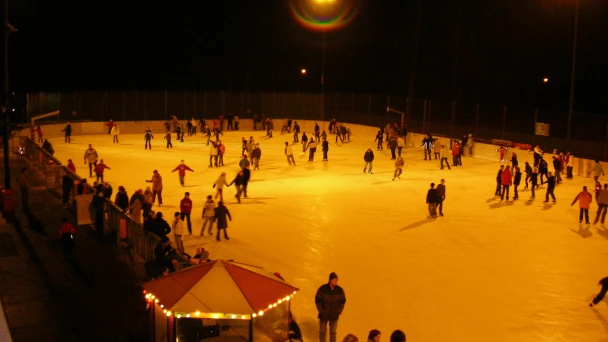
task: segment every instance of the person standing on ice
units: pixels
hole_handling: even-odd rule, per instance
[[[145,150],[149,148],[151,151],[151,140],[154,138],[152,133],[148,126],[146,129],[144,133],[145,146]]]
[[[184,197],[180,202],[180,211],[181,219],[186,221],[187,222],[187,226],[190,236],[192,233],[191,214],[193,205],[192,201],[190,198],[190,194],[189,192],[185,192]]]
[[[174,215],[174,220],[172,226],[172,230],[174,234],[174,239],[176,247],[177,251],[178,250],[182,253],[184,253],[184,249],[182,237],[184,232],[184,221],[179,212],[175,212]]]
[[[556,178],[556,183],[558,184],[562,183],[561,174],[562,173],[561,166],[561,161],[554,156],[552,158],[552,163],[554,167]]]
[[[529,188],[528,187],[528,181],[530,180],[532,172],[532,168],[528,162],[525,162],[525,171],[524,171],[526,175],[525,180],[525,189]]]
[[[472,150],[474,142],[473,135],[469,133],[466,143],[461,144],[466,148],[466,151],[469,157],[472,157]]]
[[[316,141],[320,141],[320,128],[318,124],[319,123],[315,123],[314,130],[314,138]],[[312,139],[311,140],[312,142]]]
[[[579,223],[582,223],[583,215],[587,224],[590,224],[589,217],[589,208],[592,201],[594,197],[588,191],[586,186],[583,186],[583,190],[576,196],[571,205],[572,207],[578,200],[580,209],[579,216]]]
[[[180,164],[175,168],[172,171],[172,172],[179,171],[178,173],[179,177],[179,181],[181,186],[184,186],[185,182],[185,179],[186,171],[194,172],[191,168],[186,165],[185,164],[184,160],[181,160]]]
[[[164,140],[165,139],[167,143],[166,144],[166,148],[170,148],[174,147],[172,145],[171,138],[172,140],[171,133],[168,129],[165,134]]]
[[[437,213],[436,211],[439,200],[436,189],[435,190],[435,185],[436,184],[432,183],[430,185],[430,189],[427,191],[426,202],[428,206],[429,216],[429,218],[435,218],[437,217]]]
[[[542,156],[544,152],[540,149],[539,145],[536,145],[533,150],[534,151],[530,151],[533,153],[534,163],[534,167],[539,167],[539,163]]]
[[[247,166],[242,170],[243,172],[244,177],[243,180],[243,194],[246,199],[247,197],[247,190],[248,184],[251,178],[251,174],[249,166]]]
[[[548,172],[546,198],[544,202],[547,203],[549,202],[549,196],[551,196],[555,205],[556,202],[556,197],[555,199],[554,191],[556,183],[555,176],[553,176],[551,172]]]
[[[328,161],[328,157],[329,143],[326,138],[324,138],[322,143],[323,161],[327,162]]]
[[[444,203],[446,197],[446,193],[445,180],[441,179],[439,184],[437,185],[436,189],[436,193],[438,201],[438,211],[440,216],[444,216],[442,211],[443,207],[443,201]]]
[[[598,182],[599,178],[599,177],[604,175],[604,171],[599,161],[600,160],[595,160],[595,163],[592,169],[588,174],[588,176],[592,173],[593,173],[595,182]]]
[[[247,155],[249,156],[249,160],[251,165],[253,164],[253,157],[251,156],[252,152],[255,147],[255,142],[253,136],[250,136],[250,138],[247,144]]]
[[[520,172],[520,168],[517,166],[516,165],[513,169],[513,174],[514,178],[513,181],[514,195],[513,199],[516,200],[518,199],[518,186],[520,185],[522,173]]]
[[[608,291],[608,277],[605,277],[598,282],[598,286],[599,285],[603,286],[598,294],[589,305],[591,307],[598,304],[599,302],[603,300],[605,296]]]
[[[447,150],[445,146],[446,145],[440,145],[439,155],[440,159],[440,169],[444,169],[443,163],[445,162],[445,165],[446,163],[448,169],[452,169],[451,168],[448,161],[447,154]],[[437,146],[439,146],[439,143],[437,143]]]
[[[459,141],[455,140],[453,142],[452,152],[453,160],[453,166],[457,167],[458,165],[462,166],[461,161],[461,146]]]
[[[544,183],[543,178],[543,174],[547,179],[549,174],[548,169],[548,163],[541,157],[540,157],[538,170],[539,168],[540,182],[542,186]]]
[[[214,167],[212,166],[218,167],[218,149],[216,143],[217,142],[211,142],[209,157],[209,160],[210,162],[208,167],[210,168]]]
[[[496,178],[496,185],[495,196],[500,196],[501,194],[501,190],[502,180],[501,176],[504,169],[504,165],[501,165],[498,171]]]
[[[308,138],[305,132],[303,132],[301,140],[302,144],[302,155],[306,150],[307,145],[308,141]]]
[[[338,321],[344,309],[346,298],[344,290],[338,284],[338,275],[333,271],[329,276],[329,282],[319,287],[315,296],[315,303],[318,312],[319,326],[319,342],[327,342],[327,327],[329,323],[329,342],[336,342]]]
[[[236,194],[235,195],[235,199],[236,197],[239,204],[240,202],[240,197],[243,191],[244,178],[244,174],[243,171],[239,171],[234,179],[228,186],[230,186],[234,184],[237,190]]]
[[[598,209],[594,223],[595,225],[600,219],[600,215],[601,217],[601,223],[604,224],[608,206],[608,184],[604,184],[604,187],[600,192],[597,200],[598,204]]]
[[[111,170],[111,168],[104,164],[104,160],[102,159],[101,159],[99,165],[98,163],[95,167],[96,178],[99,183],[100,179],[102,184],[104,181],[104,170],[106,169]]]
[[[405,140],[403,136],[397,136],[397,153],[400,158],[402,155],[402,150],[406,145]]]
[[[300,132],[300,127],[296,120],[294,123],[293,133],[294,131],[294,138],[293,142],[298,144],[299,140],[298,136]]]
[[[228,208],[224,206],[223,201],[220,200],[217,207],[214,210],[214,218],[217,222],[217,227],[216,240],[220,242],[220,231],[223,230],[224,237],[226,240],[230,240],[227,234],[228,222],[226,216],[231,222],[231,216]]]
[[[223,158],[226,151],[226,148],[222,141],[218,140],[217,142],[218,158],[218,166],[224,166]]]
[[[118,135],[120,134],[119,129],[117,125],[113,125],[112,129],[111,130],[111,134],[113,138],[113,143],[119,143]]]
[[[71,139],[72,131],[71,123],[69,122],[68,122],[62,131],[63,132],[65,133],[65,142],[67,143],[71,143]]]
[[[509,189],[512,183],[512,177],[511,170],[509,165],[507,165],[501,174],[501,183],[502,187],[501,196],[501,202],[504,198],[506,193],[506,199],[508,202],[509,198]]]
[[[515,152],[512,152],[511,157],[511,169],[514,170],[518,165],[518,160],[517,156]]]
[[[395,160],[396,158],[396,151],[398,144],[397,145],[397,140],[395,136],[391,136],[387,144],[391,152],[391,160]]]
[[[309,162],[313,162],[314,160],[314,155],[315,155],[318,144],[318,142],[314,140],[313,141],[312,138],[307,147],[308,150],[309,148]]]
[[[250,164],[249,160],[247,155],[243,155],[241,160],[239,162],[239,166],[241,170],[242,170],[249,166]]]
[[[259,170],[259,162],[261,158],[261,154],[262,154],[260,146],[259,148],[259,143],[257,144],[255,144],[255,148],[253,149],[251,153],[251,157],[253,161],[253,169],[256,170],[256,169]]]
[[[535,196],[535,188],[538,188],[538,169],[535,167],[530,175],[530,179],[531,189],[532,194],[531,198],[534,198]]]
[[[440,144],[439,139],[434,139],[433,144],[433,155],[436,161],[437,159],[441,160],[441,147],[444,145]],[[447,155],[446,156],[447,158]]]
[[[287,141],[286,143],[285,141],[285,149],[284,149],[287,160],[290,166],[296,166],[295,160],[293,156],[293,152],[292,148]]]
[[[242,137],[241,144],[242,142],[242,154],[240,155],[244,156],[247,151],[247,139],[246,141],[245,137]]]
[[[200,232],[200,236],[204,236],[205,228],[207,225],[209,222],[208,233],[210,236],[212,233],[212,228],[214,220],[214,215],[215,203],[211,195],[207,195],[207,200],[204,204],[202,215],[203,220],[203,224]]]
[[[567,152],[565,158],[566,170],[567,170],[566,174],[566,178],[569,179],[573,179],[573,171],[574,159],[573,155],[569,152]]]
[[[404,165],[404,163],[403,159],[399,156],[395,162],[395,170],[393,180],[394,182],[395,178],[399,178],[400,180],[400,176],[402,173],[402,169]]]
[[[98,156],[97,151],[93,148],[92,144],[89,144],[89,148],[85,151],[84,157],[84,161],[85,165],[86,165],[88,161],[89,167],[89,177],[92,177],[93,168],[97,166]]]
[[[372,170],[373,166],[374,156],[373,152],[371,148],[368,148],[364,155],[365,166],[364,167],[363,173],[365,174],[367,170],[368,165],[369,167],[369,174],[372,174]]]
[[[223,190],[224,186],[228,186],[228,184],[226,180],[226,173],[222,172],[219,177],[213,185],[213,188],[216,188],[216,194],[214,198],[217,199],[218,195],[220,197],[220,201],[223,201]]]
[[[427,160],[427,154],[428,156],[428,160],[432,160],[431,153],[433,146],[433,144],[434,140],[427,134],[423,140],[421,146],[424,150],[424,160]]]
[[[162,178],[158,171],[154,169],[152,179],[148,180],[145,181],[148,183],[152,183],[152,203],[153,205],[155,201],[157,196],[158,196],[158,200],[159,206],[163,207],[162,196],[163,185],[162,182]]]
[[[383,147],[383,135],[382,131],[378,131],[378,132],[375,138],[374,142],[377,142],[377,151],[382,151]]]
[[[499,153],[500,157],[500,162],[503,163],[504,163],[504,158],[505,154],[508,149],[508,148],[504,146],[501,146],[495,151]]]

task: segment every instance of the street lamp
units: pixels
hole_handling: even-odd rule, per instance
[[[545,77],[544,79],[543,77],[543,83],[547,84],[549,82],[549,78]]]
[[[580,0],[575,0],[575,9],[574,28],[574,32],[572,52],[571,80],[570,87],[569,105],[568,112],[567,138],[567,146],[569,146],[572,117],[574,94],[575,81],[576,63],[577,45],[578,35],[578,28],[580,5]]]
[[[302,75],[306,75],[307,71],[304,67],[302,70],[301,68],[301,73]]]

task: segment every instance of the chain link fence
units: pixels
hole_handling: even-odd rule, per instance
[[[131,90],[127,91],[86,91],[28,94],[28,117],[59,110],[61,114],[52,120],[67,121],[107,121],[111,119],[118,121],[166,120],[175,115],[180,119],[193,118],[201,119],[213,118],[231,113],[243,119],[252,118],[255,113],[277,118],[288,117],[303,120],[329,120],[335,117],[338,121],[378,127],[389,122],[401,123],[401,114],[387,113],[387,106],[405,112],[409,102],[411,111],[406,119],[408,130],[414,132],[426,132],[455,137],[471,133],[482,139],[498,139],[534,145],[538,144],[545,150],[569,151],[580,157],[606,160],[608,156],[608,116],[577,112],[573,113],[570,141],[566,141],[567,133],[567,113],[563,111],[538,110],[534,108],[521,108],[516,106],[421,99],[409,99],[402,95],[388,95],[353,93],[324,93],[324,112],[321,107],[321,93],[291,93],[269,92],[262,93],[215,91],[179,91],[175,90],[145,91]],[[535,122],[550,124],[550,136],[538,136],[534,134]]]

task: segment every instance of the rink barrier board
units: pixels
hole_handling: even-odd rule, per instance
[[[162,139],[165,131],[164,121],[115,121],[114,123],[118,126],[121,134],[143,134],[146,127],[150,128],[155,135],[155,139]],[[109,128],[106,122],[71,122],[73,136],[82,135],[108,134]],[[500,162],[499,158],[498,145],[474,142],[473,151],[473,157]],[[574,157],[573,174],[578,176],[593,177],[588,174],[596,161]],[[347,126],[351,131],[354,140],[359,136],[365,136],[374,137],[381,128],[347,123]],[[522,173],[526,161],[533,165],[533,155],[526,150],[509,148],[505,156],[505,161],[510,164],[511,152],[516,152]],[[65,123],[41,125],[44,138],[55,138],[64,136]],[[309,120],[293,120],[298,122],[301,132],[306,132],[308,136],[314,133],[315,122],[319,124],[322,130],[328,128],[329,122]],[[406,141],[406,146],[413,148],[419,148],[422,157],[422,150],[420,146],[425,134],[409,132]],[[253,131],[253,119],[240,119],[239,124],[240,131]],[[274,127],[273,132],[280,133],[283,123],[283,119],[273,119]],[[438,137],[440,143],[450,147],[452,138],[446,137]],[[544,153],[544,157],[549,164],[549,169],[552,170],[552,153]],[[30,136],[31,132],[29,128],[16,133],[18,135]],[[608,163],[600,162],[604,168],[608,173]],[[370,147],[375,147],[374,141],[370,139]],[[224,130],[227,126],[227,121],[224,121]],[[179,122],[184,123],[184,119]]]

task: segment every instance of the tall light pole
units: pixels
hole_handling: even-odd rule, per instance
[[[575,84],[576,62],[577,47],[578,33],[578,28],[580,5],[580,0],[575,0],[575,9],[574,28],[574,32],[572,54],[571,78],[570,89],[569,104],[568,113],[567,136],[567,146],[569,146],[571,129],[573,107]]]
[[[9,116],[10,112],[9,105],[9,86],[8,41],[10,33],[17,30],[13,26],[9,24],[8,17],[8,0],[4,0],[4,31],[5,29],[4,41],[4,103],[1,114],[4,120],[3,129],[3,153],[5,173],[4,185],[6,189],[10,189],[10,177],[9,154]]]
[[[325,68],[325,50],[326,42],[325,38],[326,32],[327,31],[323,30],[322,35],[322,47],[321,78],[321,116],[322,126],[324,130],[325,113],[324,98],[324,90]]]

